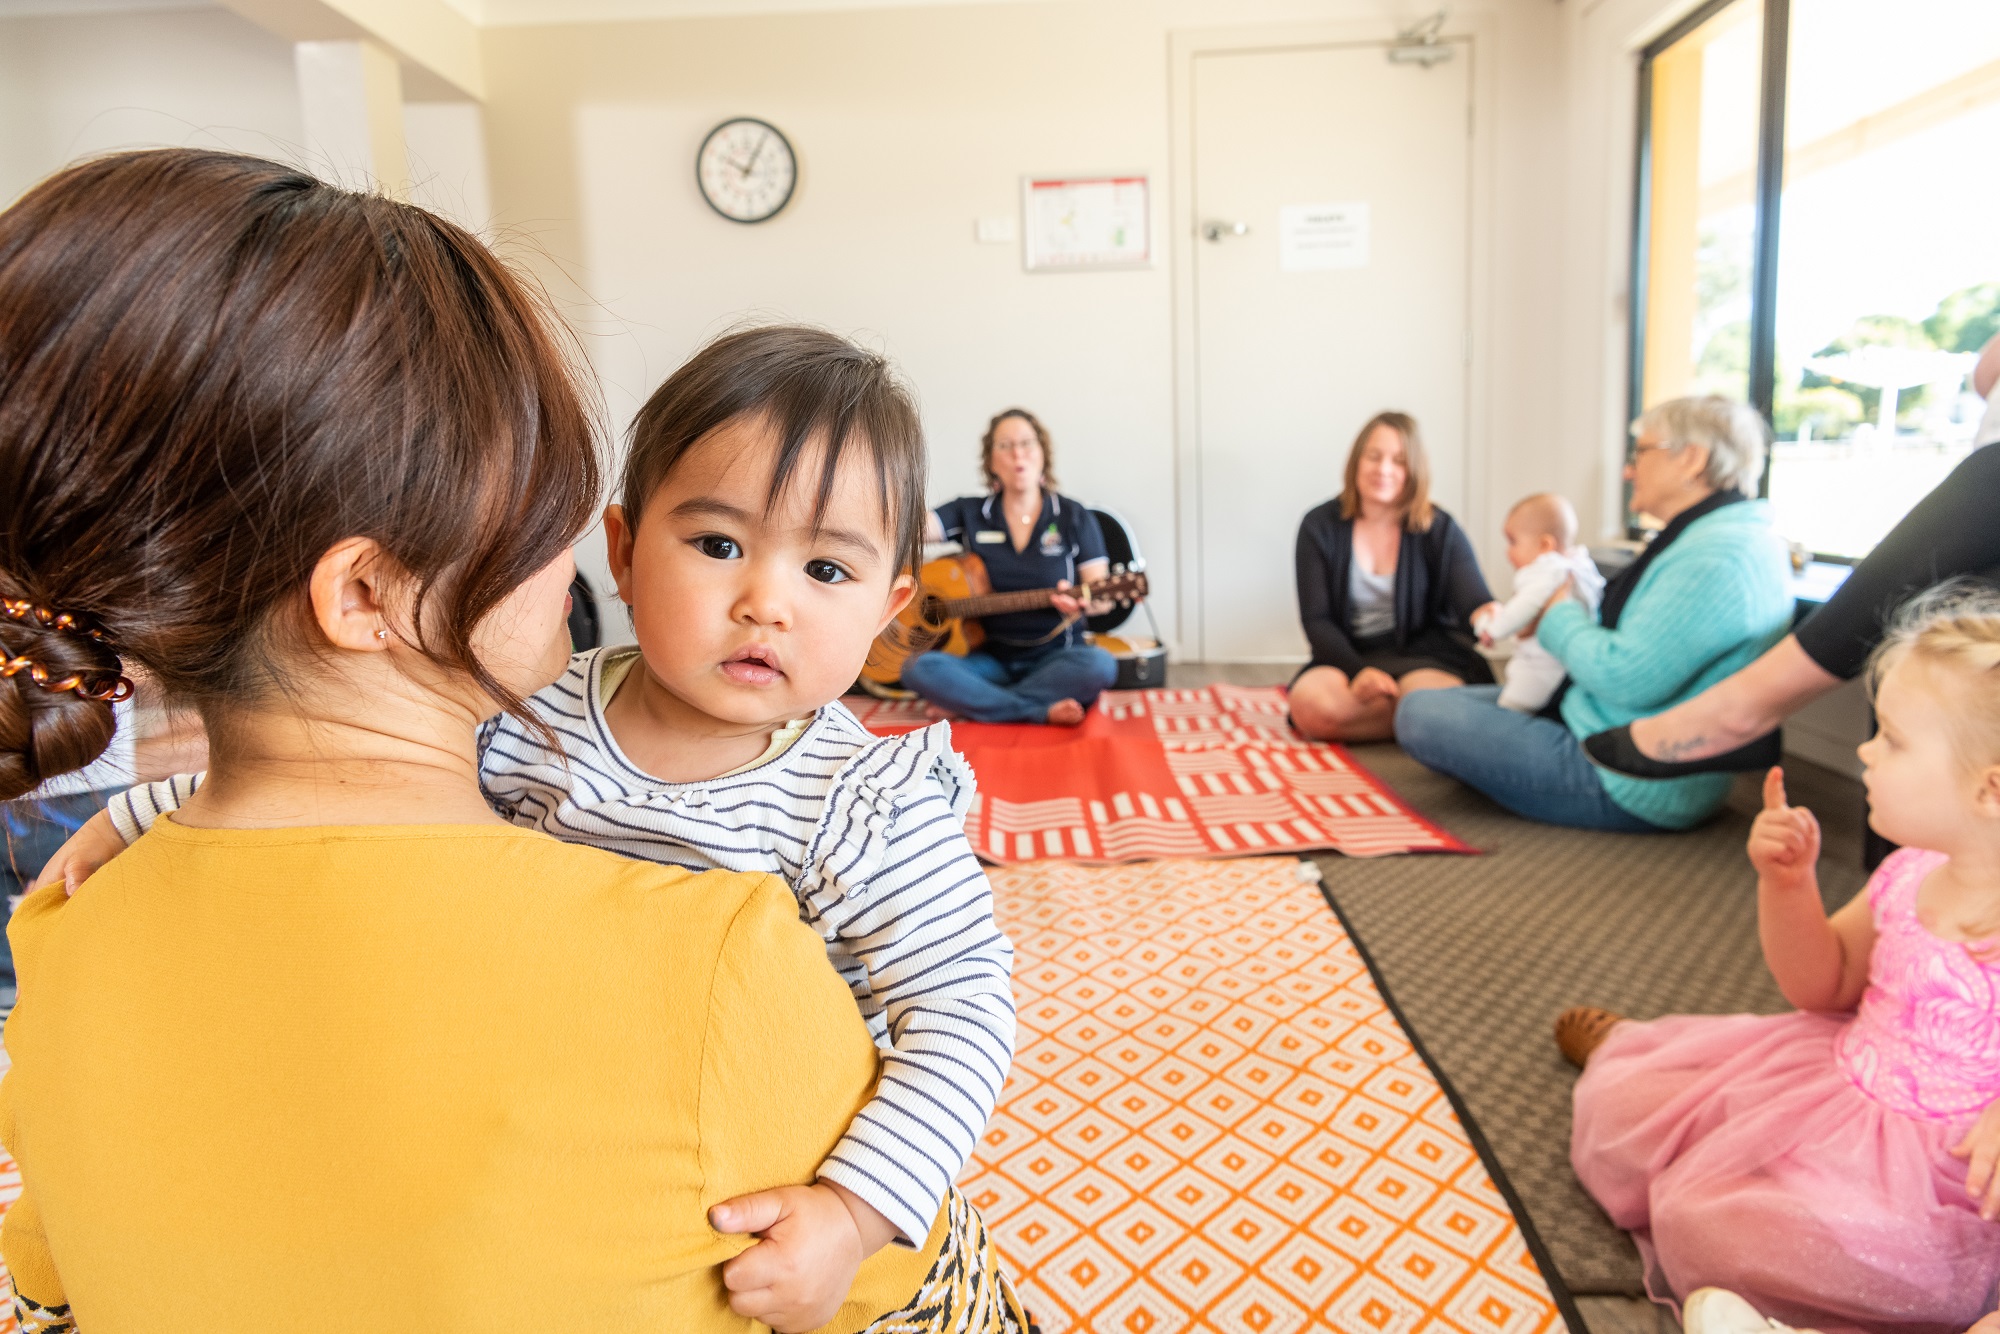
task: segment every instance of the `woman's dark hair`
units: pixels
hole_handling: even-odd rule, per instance
[[[416,580],[415,646],[434,662],[464,674],[512,712],[525,707],[476,657],[471,639],[482,618],[579,535],[593,511],[600,473],[591,421],[555,326],[525,284],[465,230],[406,203],[344,191],[284,165],[229,153],[175,149],[111,155],[60,171],[0,216],[0,595],[73,616],[117,646],[25,619],[0,618],[4,654],[107,682],[127,659],[143,667],[171,700],[209,711],[284,689],[280,653],[305,641],[308,577],[323,553],[346,537],[371,537]],[[20,671],[0,682],[0,797],[13,797],[97,757],[113,732],[110,704],[44,688]]]
[[[866,448],[872,458],[883,515],[893,534],[892,554],[901,572],[920,564],[924,526],[927,455],[918,410],[887,359],[827,330],[797,325],[777,325],[738,330],[714,339],[674,372],[648,399],[634,420],[620,493],[628,524],[636,528],[645,503],[696,443],[737,418],[763,418],[779,442],[766,502],[775,507],[808,451],[824,440],[813,520],[822,522],[842,460],[851,449]]]
[[[1427,533],[1433,521],[1435,507],[1430,498],[1431,473],[1427,453],[1414,418],[1406,413],[1392,410],[1376,413],[1358,432],[1348,454],[1343,473],[1343,485],[1339,500],[1341,518],[1351,520],[1360,515],[1361,503],[1358,478],[1362,456],[1368,439],[1378,427],[1390,429],[1397,434],[1403,446],[1406,480],[1399,502],[1406,532]]]
[[[988,489],[994,491],[1000,490],[1001,483],[992,466],[992,458],[998,427],[1009,418],[1016,418],[1026,423],[1034,432],[1044,454],[1043,485],[1052,490],[1059,489],[1059,484],[1054,470],[1052,438],[1048,430],[1033,413],[1023,408],[1016,407],[1004,410],[990,419],[988,428],[981,438],[980,468]]]

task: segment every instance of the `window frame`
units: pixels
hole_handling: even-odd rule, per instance
[[[1754,216],[1750,294],[1749,401],[1771,429],[1775,391],[1775,342],[1780,211],[1784,168],[1784,128],[1790,21],[1790,0],[1763,0],[1757,146],[1753,199]],[[1639,52],[1628,334],[1627,421],[1637,418],[1643,405],[1651,235],[1653,65],[1657,58],[1719,13],[1742,0],[1704,0],[1649,43]],[[1757,493],[1768,498],[1773,452],[1767,449]],[[1629,537],[1641,536],[1630,520],[1629,482],[1625,487]],[[1852,564],[1853,558],[1816,555],[1816,559]]]

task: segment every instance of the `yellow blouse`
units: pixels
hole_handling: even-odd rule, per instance
[[[0,1229],[0,1249],[22,1295],[46,1309],[68,1304],[86,1332],[348,1330],[375,1323],[430,1330],[738,1331],[754,1327],[729,1312],[716,1266],[748,1244],[709,1229],[705,1208],[744,1191],[807,1181],[873,1089],[879,1060],[854,1003],[777,877],[661,868],[508,826],[401,826],[240,831],[187,828],[167,818],[68,900],[57,888],[29,896],[10,925],[21,998],[4,1031],[13,1066],[0,1085],[0,1138],[19,1161],[26,1189]],[[889,1247],[868,1261],[834,1329],[854,1329],[910,1298],[940,1248],[942,1228],[918,1251]]]

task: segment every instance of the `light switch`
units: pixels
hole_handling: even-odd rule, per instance
[[[1013,242],[1016,238],[1015,219],[1009,215],[997,217],[984,217],[976,220],[976,238],[979,243],[990,244],[1004,244]]]

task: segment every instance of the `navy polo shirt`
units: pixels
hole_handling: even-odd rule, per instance
[[[1083,505],[1044,488],[1041,513],[1023,551],[1014,550],[998,493],[956,498],[935,509],[946,538],[982,560],[995,593],[1054,587],[1059,581],[1078,582],[1078,568],[1085,563],[1109,559],[1102,533],[1095,515]],[[1086,628],[1081,620],[1055,635],[1063,617],[1052,608],[983,617],[986,636],[983,647],[1000,658],[1014,657],[1050,648],[1079,645]]]

